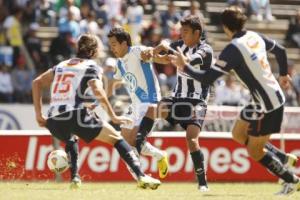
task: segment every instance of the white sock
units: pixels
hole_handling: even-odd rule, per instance
[[[162,159],[164,155],[162,151],[159,149],[153,146],[148,142],[145,142],[142,147],[141,152],[142,155],[155,157],[158,160]]]

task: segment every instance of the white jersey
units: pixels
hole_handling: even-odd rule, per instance
[[[239,79],[248,87],[255,103],[259,105],[264,112],[269,112],[278,108],[283,105],[285,101],[285,97],[278,82],[272,73],[270,65],[267,58],[267,51],[271,51],[276,47],[276,42],[254,32],[250,31],[245,31],[235,34],[231,42],[222,52],[219,57],[219,59],[216,63],[216,67],[224,71],[234,70]]]
[[[128,87],[131,99],[133,104],[142,103],[157,103],[161,98],[159,83],[153,69],[152,63],[147,62],[143,62],[141,58],[141,52],[147,48],[143,46],[133,46],[129,48],[128,53],[122,58],[118,59],[116,72],[114,76],[115,79],[123,79],[126,83]]]
[[[84,103],[88,101],[95,101],[94,97],[88,96],[87,93],[89,91],[88,82],[93,79],[99,79],[98,74],[102,73],[102,69],[97,65],[95,61],[87,59],[74,58],[62,62],[57,65],[53,67],[54,79],[51,86],[51,98],[50,107],[48,113],[48,117],[52,117],[63,113],[78,109],[82,109],[84,107]]]

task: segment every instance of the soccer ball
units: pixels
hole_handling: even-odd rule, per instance
[[[68,157],[65,151],[61,150],[54,150],[49,154],[47,162],[48,167],[52,172],[59,173],[59,174],[65,172],[69,167]]]

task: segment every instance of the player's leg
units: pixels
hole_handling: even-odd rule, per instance
[[[168,170],[168,162],[166,153],[155,147],[150,144],[149,142],[145,141],[141,151],[141,155],[154,157],[155,158],[157,159],[158,163],[159,172],[160,178],[165,178],[167,174]],[[135,144],[135,138],[131,137],[133,136],[135,137],[137,133],[139,127],[135,127],[132,129],[122,128],[121,130],[121,134],[126,140],[127,141],[126,137],[133,139],[130,141],[134,141]],[[127,164],[127,167],[134,179],[138,179],[137,178],[129,166]],[[136,146],[132,146],[133,150],[138,157],[139,155],[135,147]]]
[[[157,162],[159,174],[160,178],[164,178],[167,176],[168,170],[168,160],[167,153],[155,147],[148,142],[147,141],[147,137],[150,133],[154,125],[154,121],[157,117],[157,104],[143,103],[136,106],[134,107],[133,112],[135,113],[134,126],[133,128],[132,126],[132,135],[136,135],[136,148],[139,153],[146,156],[151,156],[157,159]]]
[[[232,136],[235,141],[242,145],[246,145],[248,141],[248,135],[247,131],[249,126],[249,122],[242,120],[237,120],[234,125],[233,129],[232,130]]]
[[[136,138],[137,130],[138,129],[134,128],[135,130],[134,132],[132,128],[131,130],[131,127],[123,126],[121,126],[121,134],[126,141],[127,141],[130,146],[135,147],[136,142]]]
[[[188,148],[190,152],[191,158],[193,162],[195,172],[197,177],[198,183],[198,188],[201,192],[205,192],[209,190],[207,184],[205,167],[204,166],[204,156],[200,148],[199,141],[198,141],[201,128],[203,124],[206,113],[206,104],[202,101],[195,99],[177,99],[174,104],[172,110],[174,116],[173,117],[178,119],[180,124],[186,131],[186,140]]]
[[[232,135],[234,140],[240,144],[245,145],[247,145],[248,141],[248,135],[247,131],[249,126],[249,122],[242,120],[237,120],[232,131]],[[269,142],[267,142],[265,146],[265,148],[269,151],[273,152],[280,160],[283,164],[287,164],[288,167],[295,167],[298,160],[297,156],[296,156],[292,154],[286,153],[279,149],[275,146]]]
[[[81,184],[81,180],[78,171],[78,158],[79,150],[78,141],[78,137],[74,135],[70,138],[70,139],[66,141],[65,150],[70,160],[70,164],[71,180],[71,188],[78,188]]]
[[[65,150],[69,157],[70,161],[71,183],[70,187],[74,189],[78,188],[81,184],[81,180],[78,171],[78,139],[76,136],[72,136],[71,132],[72,132],[74,118],[73,120],[74,113],[72,112],[68,112],[70,113],[66,113],[50,118],[47,119],[47,125],[46,125],[51,134],[57,138],[65,143]]]
[[[271,173],[285,181],[286,185],[284,185],[284,191],[281,192],[280,195],[287,195],[297,190],[300,190],[300,181],[299,177],[298,177],[286,167],[284,165],[273,152],[265,150],[264,146],[265,148],[266,143],[268,143],[270,135],[265,135],[267,136],[249,136],[247,147],[248,153],[251,158],[258,162],[269,170]]]
[[[140,187],[145,188],[149,187],[152,189],[157,189],[157,187],[161,184],[160,181],[145,175],[141,170],[140,167],[140,163],[137,157],[130,146],[129,145],[122,137],[112,126],[105,122],[103,122],[102,128],[100,132],[96,138],[95,139],[112,145],[116,148],[119,153],[121,157],[132,170],[138,178],[138,182]]]
[[[150,143],[146,141],[144,141],[142,146],[140,154],[145,156],[149,156],[153,157],[157,160],[157,164],[160,178],[164,178],[167,176],[169,167],[167,152],[161,150],[154,146]],[[132,131],[133,135],[136,135],[139,128],[140,127],[135,127]]]
[[[234,140],[243,145],[247,145],[248,141],[248,132],[250,132],[254,130],[252,129],[257,129],[257,122],[262,123],[261,121],[256,120],[252,120],[252,115],[256,112],[252,105],[247,105],[241,112],[240,119],[237,120],[232,131],[232,135]],[[282,163],[287,165],[287,166],[291,167],[295,166],[298,160],[296,156],[291,154],[288,154],[282,151],[276,147],[272,144],[268,142],[265,146],[267,150],[272,152],[279,158]],[[281,113],[280,111],[277,116],[279,116],[274,120],[278,121],[277,123],[281,124],[281,120],[277,118],[283,115],[283,109]],[[269,113],[266,120],[265,118],[263,123],[271,123],[272,123],[273,119],[268,119],[270,114]],[[259,119],[262,120],[264,119]]]
[[[198,140],[200,132],[201,131],[199,126],[195,125],[188,125],[186,131],[186,137],[187,145],[189,149],[192,160],[194,165],[194,169],[197,177],[199,190],[204,192],[208,190],[207,182],[206,177],[206,173],[204,165],[204,157],[202,152],[200,148]]]
[[[155,120],[157,116],[157,106],[154,104],[148,106],[148,109],[146,113],[142,119],[139,125],[139,127],[136,138],[136,146],[138,153],[140,153],[143,145],[146,140],[147,137],[151,131],[154,125]]]
[[[138,158],[139,156],[139,155],[135,147],[136,136],[137,130],[135,133],[131,131],[133,130],[127,127],[131,125],[127,125],[125,129],[124,127],[126,126],[120,126],[122,127],[121,130],[121,134],[123,137],[128,143],[131,147],[133,151],[136,155]],[[129,165],[126,165],[128,170],[134,179],[137,180],[138,178],[134,172]]]
[[[139,154],[136,147],[136,142],[138,131],[140,128],[139,126],[144,119],[145,114],[148,113],[148,108],[152,105],[148,103],[143,103],[145,104],[133,105],[131,106],[131,110],[130,114],[125,115],[130,118],[133,122],[134,123],[123,125],[121,127],[121,134],[128,143],[133,147],[134,151],[138,153]],[[141,142],[143,144],[139,147],[141,148],[141,152],[139,152],[143,155],[155,157],[156,159],[160,160],[166,157],[164,152],[153,146],[148,142],[146,141],[146,137],[144,137]]]
[[[88,143],[95,139],[109,144],[115,147],[119,153],[121,157],[131,168],[134,172],[138,178],[138,186],[145,188],[151,187],[151,189],[155,189],[161,184],[160,181],[150,177],[146,175],[141,171],[140,167],[140,163],[137,157],[130,146],[123,138],[120,133],[117,132],[111,125],[106,122],[104,122],[94,113],[90,112],[85,109],[75,111],[73,119],[73,132],[83,140]]]
[[[286,182],[288,186],[291,185],[299,183],[299,178],[289,170],[283,163],[280,159],[280,156],[276,155],[278,152],[271,151],[265,146],[268,144],[270,136],[273,133],[279,132],[281,127],[281,123],[283,115],[283,107],[282,107],[268,113],[262,113],[258,112],[254,109],[246,111],[248,110],[243,109],[241,113],[241,119],[250,123],[247,130],[248,138],[246,144],[249,156],[259,163],[265,167],[272,173]],[[296,190],[284,190],[283,194],[288,194]],[[240,123],[241,121],[236,122]]]

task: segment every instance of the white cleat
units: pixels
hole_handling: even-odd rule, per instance
[[[285,183],[282,185],[282,189],[278,192],[274,194],[276,195],[281,196],[287,196],[292,194],[297,191],[300,191],[300,181],[299,179],[298,183]]]
[[[81,180],[79,176],[75,176],[72,180],[71,182],[70,189],[77,189],[81,187]]]
[[[209,192],[210,191],[207,185],[199,185],[198,188],[199,191],[205,193],[205,192]]]
[[[149,189],[156,190],[161,184],[162,183],[158,180],[147,175],[143,175],[145,176],[140,176],[138,179],[138,187],[144,189],[151,188]]]

